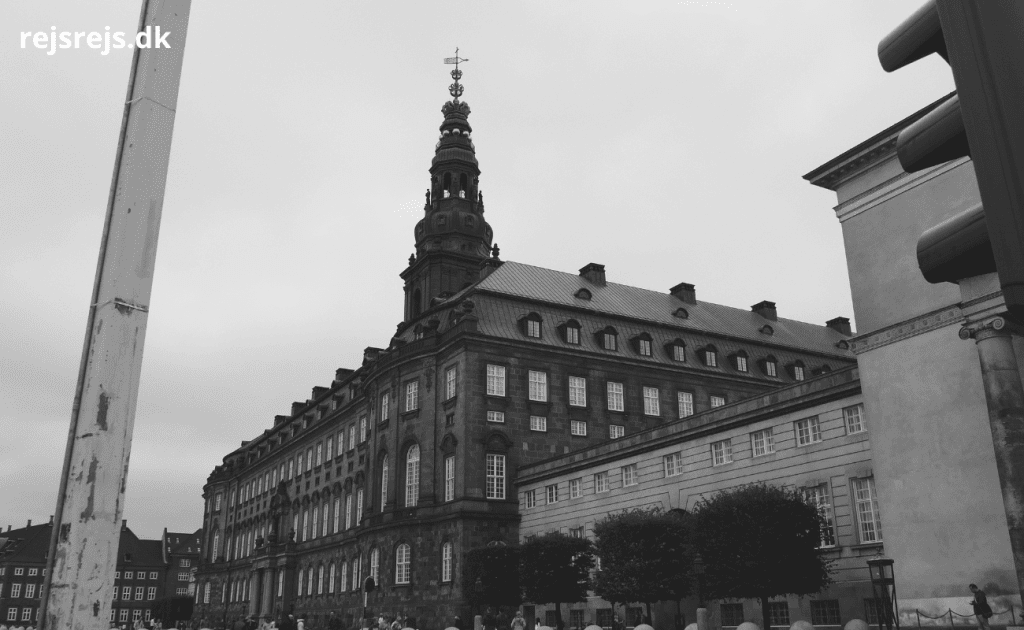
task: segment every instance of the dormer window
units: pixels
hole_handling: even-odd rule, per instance
[[[592,296],[591,292],[585,288],[581,288],[574,294],[576,298],[586,300],[591,300]]]
[[[520,324],[522,328],[522,332],[528,337],[539,339],[542,337],[541,318],[538,313],[531,313],[520,319]]]
[[[687,310],[681,307],[674,310],[673,316],[682,319],[688,319],[689,315]]]
[[[798,360],[788,366],[790,374],[794,380],[798,381],[802,381],[806,379],[805,370],[805,366],[803,362]]]
[[[646,333],[642,333],[634,338],[635,349],[640,355],[649,357],[652,356],[652,340],[650,335]]]
[[[673,361],[682,362],[686,362],[686,348],[685,343],[682,339],[678,338],[664,345],[667,355],[671,357]]]
[[[610,326],[598,332],[597,336],[602,348],[613,351],[617,350],[617,333],[613,327]]]
[[[762,364],[765,375],[772,377],[778,377],[777,365],[778,367],[777,360],[774,356],[770,355],[764,359]]]
[[[718,350],[712,345],[707,345],[702,351],[702,356],[704,364],[709,367],[718,367],[717,356]]]
[[[424,333],[422,325],[417,324],[414,329],[414,340],[420,340],[424,338]]]
[[[565,342],[574,345],[580,345],[580,332],[581,328],[579,322],[573,320],[569,320],[563,325],[564,337]]]
[[[748,372],[748,356],[746,352],[742,350],[733,355],[733,367],[740,372]]]

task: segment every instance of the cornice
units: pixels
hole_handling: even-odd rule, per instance
[[[893,177],[879,184],[856,195],[834,207],[838,220],[844,222],[874,207],[959,167],[970,159],[961,158],[918,173],[910,174],[901,171]],[[897,160],[895,153],[885,161]]]
[[[849,343],[852,351],[857,355],[938,329],[962,322],[963,318],[963,312],[960,304],[955,304],[919,316],[909,320],[851,339]]]

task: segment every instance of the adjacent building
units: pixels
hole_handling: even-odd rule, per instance
[[[424,627],[447,627],[455,615],[470,618],[462,582],[462,559],[468,550],[490,544],[516,544],[522,536],[520,520],[528,517],[515,486],[518,470],[568,453],[635,443],[670,423],[828,374],[848,374],[855,361],[849,350],[850,322],[841,316],[819,326],[780,317],[775,304],[766,300],[744,310],[700,301],[692,283],[657,292],[610,282],[602,264],[588,263],[576,274],[502,261],[484,212],[468,104],[462,101],[461,72],[456,69],[431,167],[423,217],[414,227],[415,252],[399,275],[405,280],[405,307],[393,337],[382,347],[368,347],[358,369],[338,369],[330,385],[313,388],[311,396],[230,453],[212,471],[204,488],[204,557],[197,577],[196,616],[220,620],[248,614],[275,616],[295,612],[316,625],[334,611],[349,625],[363,613],[363,580],[371,575],[378,587],[367,599],[372,614],[404,612]],[[856,450],[866,438],[861,436],[848,439]],[[836,420],[830,415],[824,425],[828,433]]]

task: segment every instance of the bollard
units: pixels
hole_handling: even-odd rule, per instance
[[[474,630],[482,630],[483,626],[482,619],[482,615],[474,615]]]
[[[708,617],[708,609],[703,607],[697,609],[696,613],[697,623],[697,630],[709,630]]]

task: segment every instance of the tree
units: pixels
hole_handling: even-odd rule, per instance
[[[801,595],[819,592],[831,583],[831,563],[819,550],[821,528],[826,525],[822,514],[794,491],[763,484],[754,484],[740,487],[719,493],[710,499],[703,499],[695,506],[694,523],[695,540],[706,569],[700,584],[704,595],[711,598],[757,598],[761,601],[764,630],[770,626],[769,598],[789,594]]]
[[[467,554],[463,572],[463,587],[474,607],[491,606],[517,606],[522,602],[519,583],[519,572],[520,552],[519,548],[506,546],[489,546],[471,550]]]
[[[688,593],[693,553],[688,516],[654,510],[633,510],[607,516],[595,525],[595,552],[600,561],[601,570],[596,573],[594,588],[596,594],[610,601],[646,603],[647,617],[651,617],[651,602],[680,599]]]
[[[594,565],[593,544],[587,539],[572,537],[559,533],[550,533],[533,539],[523,545],[520,551],[520,581],[525,600],[537,603],[555,603],[557,626],[563,627],[560,608],[561,603],[567,603],[585,601],[590,584],[590,571]]]

